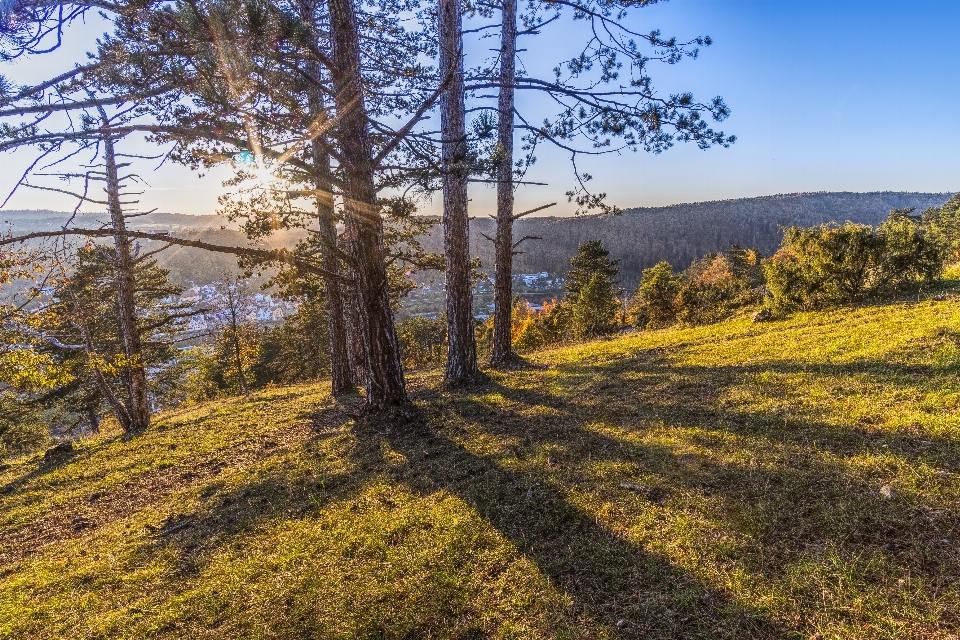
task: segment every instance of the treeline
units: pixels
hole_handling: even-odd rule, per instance
[[[514,259],[514,272],[564,274],[570,257],[585,240],[600,239],[620,265],[620,282],[633,288],[639,283],[643,270],[663,261],[684,269],[702,256],[735,246],[750,247],[771,256],[779,246],[785,228],[808,227],[831,222],[852,222],[871,225],[880,224],[890,210],[912,208],[921,211],[944,204],[951,194],[879,192],[869,193],[843,193],[791,194],[646,208],[628,209],[618,216],[540,217],[517,220],[516,236],[535,236],[543,239],[525,243]],[[170,271],[170,281],[183,286],[213,282],[226,270],[235,268],[235,260],[225,254],[211,254],[181,246],[168,255],[159,255],[159,264]],[[132,229],[166,229],[188,232],[191,238],[232,245],[247,243],[247,237],[239,230],[218,228],[229,221],[221,217],[155,213],[133,221]],[[485,236],[493,237],[495,221],[480,215],[471,221],[471,255],[479,258],[485,271],[491,272],[495,261],[493,245]],[[7,213],[17,233],[59,228],[68,214],[43,211],[12,211]],[[281,230],[263,241],[270,248],[293,247],[308,233],[302,230]],[[422,240],[425,251],[443,252],[442,227],[434,226]]]
[[[751,310],[756,322],[797,311],[887,299],[930,286],[942,275],[944,264],[960,261],[960,195],[917,216],[912,209],[893,210],[879,226],[850,223],[787,228],[777,250],[768,258],[757,250],[735,247],[706,255],[680,271],[665,260],[645,270],[636,289],[622,288],[620,266],[600,240],[583,242],[567,265],[564,297],[536,307],[517,298],[512,309],[511,347],[519,353],[611,335],[621,331],[708,324]],[[167,272],[151,260],[139,264],[135,275],[142,294],[138,304],[144,315],[142,361],[151,371],[149,386],[154,410],[250,392],[258,388],[318,380],[330,374],[329,338],[323,280],[281,275],[272,283],[284,298],[298,302],[298,311],[278,327],[266,329],[256,321],[250,280],[224,277],[216,286],[219,294],[199,312],[169,302],[181,289],[167,280]],[[122,393],[125,362],[118,340],[117,321],[109,285],[112,275],[106,247],[92,245],[80,250],[77,271],[58,281],[50,303],[33,315],[34,331],[59,338],[23,355],[26,360],[3,363],[2,377],[17,385],[17,376],[43,390],[26,403],[12,402],[10,394],[0,394],[0,456],[43,444],[52,424],[60,431],[97,431],[104,403]],[[446,319],[418,317],[398,323],[397,330],[403,365],[406,370],[443,365],[447,347]],[[207,318],[209,343],[174,352],[169,336],[197,313]],[[491,354],[494,323],[487,319],[474,326],[479,354]],[[91,364],[85,341],[114,356]],[[401,286],[391,293],[396,305],[409,290]]]
[[[613,334],[623,330],[651,330],[675,325],[692,326],[712,323],[752,310],[756,322],[797,311],[889,299],[935,285],[946,264],[960,262],[960,195],[915,216],[913,208],[893,210],[878,226],[851,222],[818,224],[810,227],[792,226],[782,233],[779,247],[766,259],[761,251],[735,246],[725,251],[709,253],[683,269],[663,261],[643,270],[636,288],[622,288],[620,263],[599,239],[583,242],[568,265],[565,296],[538,307],[517,299],[513,309],[513,347],[521,352]],[[409,337],[405,347],[411,367],[436,365],[444,339],[441,322],[419,318],[407,324]],[[488,321],[478,325],[478,344],[487,346],[492,327]]]
[[[941,206],[951,194],[876,192],[872,193],[802,193],[646,208],[627,209],[620,215],[527,218],[516,222],[516,236],[539,236],[542,240],[525,243],[514,261],[514,271],[522,273],[548,272],[561,275],[568,267],[568,261],[582,242],[599,238],[620,266],[622,283],[633,288],[639,283],[643,270],[663,260],[683,269],[701,257],[736,245],[753,248],[768,256],[777,250],[785,229],[793,226],[808,227],[830,222],[853,222],[877,226],[892,209],[914,208],[919,211]],[[486,266],[493,265],[493,247],[483,234],[491,236],[494,222],[486,217],[477,217],[471,224],[471,251]],[[425,248],[436,251],[441,235],[436,231],[424,243]]]

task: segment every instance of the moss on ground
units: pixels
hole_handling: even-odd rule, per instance
[[[147,433],[130,439],[108,434],[81,443],[73,454],[44,462],[42,455],[21,459],[0,472],[0,637],[27,638],[952,638],[960,631],[960,306],[952,300],[809,313],[759,325],[742,318],[706,327],[647,332],[533,355],[549,368],[496,373],[474,389],[445,390],[435,371],[411,375],[414,408],[389,423],[351,419],[351,403],[336,403],[319,385],[286,388],[163,415]]]

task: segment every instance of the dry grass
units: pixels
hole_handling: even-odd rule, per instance
[[[46,465],[35,455],[0,473],[0,638],[811,638],[949,638],[960,632],[960,313],[956,301],[901,304],[805,315],[759,325],[740,319],[703,328],[650,332],[535,355],[550,368],[493,373],[481,388],[443,390],[435,372],[413,376],[415,407],[403,421],[356,423],[318,387],[287,388],[165,416],[145,435],[129,440],[109,436],[83,443],[74,456]]]

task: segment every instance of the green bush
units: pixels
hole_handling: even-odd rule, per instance
[[[901,212],[895,212],[878,228],[848,222],[842,225],[827,224],[808,228],[791,228],[786,231],[780,250],[763,266],[767,285],[773,297],[773,306],[776,310],[815,309],[891,295],[921,280],[932,280],[943,271],[943,249],[918,222]]]
[[[22,403],[10,392],[0,392],[0,459],[22,454],[41,449],[49,440],[49,429],[41,420],[39,413],[34,409]]]
[[[695,262],[683,273],[677,275],[669,263],[663,262],[643,271],[643,279],[628,309],[628,322],[639,328],[655,328],[669,326],[678,322],[689,325],[698,325],[716,322],[730,315],[737,309],[760,302],[763,279],[760,256],[758,252],[734,246],[729,252],[712,254]]]
[[[941,207],[929,209],[923,213],[922,224],[932,237],[940,246],[946,261],[953,263],[960,262],[960,192]]]
[[[762,299],[761,288],[764,283],[760,255],[756,251],[734,247],[726,253],[712,254],[701,260],[695,262],[684,272],[677,302],[677,319],[684,324],[695,325],[713,323],[728,317],[737,309],[759,303]]]
[[[682,280],[669,263],[662,261],[653,267],[643,270],[641,282],[628,311],[628,320],[638,328],[656,328],[668,326],[676,322],[678,314],[678,296],[680,292]]]
[[[397,332],[403,364],[406,369],[414,369],[438,366],[445,362],[447,332],[445,314],[440,314],[436,319],[419,316],[397,323]]]

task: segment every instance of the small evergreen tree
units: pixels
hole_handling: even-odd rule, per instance
[[[668,326],[676,321],[678,312],[678,297],[681,287],[681,277],[674,273],[673,267],[668,263],[663,261],[643,271],[641,283],[634,298],[628,313],[631,323],[639,328]]]
[[[566,299],[571,308],[572,334],[578,338],[591,338],[611,333],[617,329],[617,313],[620,304],[617,297],[618,287],[614,277],[619,274],[618,261],[609,259],[609,253],[598,239],[582,243],[579,247],[578,252],[571,260],[571,268],[566,277]]]
[[[56,407],[68,415],[78,415],[88,420],[91,430],[96,430],[106,405],[122,426],[130,422],[131,370],[136,367],[150,372],[153,377],[171,362],[175,354],[170,336],[189,314],[174,300],[181,289],[167,280],[168,272],[158,266],[152,257],[135,258],[133,297],[138,313],[135,326],[142,351],[135,361],[127,357],[121,331],[113,247],[91,244],[78,250],[76,263],[69,272],[55,283],[49,296],[40,297],[14,321],[10,333],[24,354],[31,354],[57,374],[45,388],[27,393],[21,400],[41,409]],[[18,382],[13,378],[0,371],[3,381],[16,388]]]
[[[620,307],[615,283],[608,277],[601,273],[596,273],[586,285],[581,290],[576,302],[572,306],[572,321],[576,337],[587,339],[607,335],[616,331],[618,326],[617,319],[617,313]]]
[[[601,240],[590,240],[579,245],[577,254],[570,261],[571,268],[566,275],[565,279],[566,299],[573,304],[580,296],[581,292],[591,281],[597,273],[612,282],[619,273],[619,260],[610,261],[609,256],[609,251],[604,248]]]

